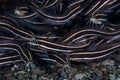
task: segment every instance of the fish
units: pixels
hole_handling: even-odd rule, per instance
[[[99,50],[100,49],[93,51],[85,51],[81,52],[83,51],[79,52],[80,51],[76,52],[73,52],[69,54],[67,55],[69,55],[69,59],[72,61],[76,61],[79,62],[83,60],[84,61],[85,60],[89,61],[101,59],[107,57],[116,51],[119,51],[120,47],[119,43],[117,43],[113,45],[106,48],[101,49]],[[109,45],[108,44],[104,44],[103,46],[104,48],[105,45]],[[97,47],[100,48],[102,47],[102,46]]]

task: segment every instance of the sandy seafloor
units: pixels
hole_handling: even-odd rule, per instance
[[[59,68],[53,65],[45,66],[47,67],[43,66],[37,66],[33,71],[29,73],[24,71],[24,70],[19,67],[20,68],[15,68],[15,64],[14,67],[10,66],[11,67],[6,67],[2,68],[2,70],[0,72],[0,80],[120,80],[120,54],[115,54],[113,55],[109,58],[102,61],[92,62],[88,63],[90,64],[79,63],[78,65],[74,65],[74,68],[73,66],[71,72],[67,73],[64,72],[62,68]]]

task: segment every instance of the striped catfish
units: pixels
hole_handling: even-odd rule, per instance
[[[105,43],[107,44],[103,44],[103,45],[98,47],[95,51],[77,51],[79,52],[75,51],[77,52],[73,52],[69,54],[68,53],[70,61],[78,61],[76,62],[84,61],[88,61],[101,59],[107,57],[116,51],[120,50],[120,44],[118,43]]]
[[[12,37],[16,37],[16,36],[20,38],[21,39],[26,40],[30,40],[34,35],[29,32],[24,30],[25,29],[21,29],[16,26],[12,26],[12,25],[6,23],[0,22],[0,26],[1,30],[3,29],[5,31],[2,31],[6,33],[6,31],[11,33],[15,35]],[[4,34],[4,33],[3,32],[3,34]],[[8,34],[9,36],[9,33]],[[6,35],[5,34],[5,36],[6,36]]]
[[[43,17],[46,18],[46,21],[50,22],[51,19],[53,23],[58,22],[59,23],[59,22],[65,22],[65,21],[68,21],[69,19],[73,18],[74,16],[82,12],[81,11],[84,9],[83,7],[81,8],[82,5],[80,5],[82,3],[82,1],[78,1],[78,2],[74,3],[71,4],[71,6],[68,7],[68,8],[63,16],[55,16],[54,15],[53,16],[48,14],[47,12],[45,13],[45,11],[47,11],[46,8],[44,12],[44,9],[39,9],[39,7],[37,7],[33,4],[34,9],[41,15],[41,17]],[[50,20],[48,20],[49,18]],[[86,2],[87,3],[88,1]],[[73,4],[73,5],[72,4]],[[49,10],[48,10],[49,11]],[[66,14],[67,13],[67,14]]]
[[[72,68],[68,59],[67,54],[63,56],[63,55],[52,54],[48,54],[49,58],[40,58],[43,60],[53,64],[56,65],[62,69],[60,70],[62,70],[66,73],[70,73],[72,70]]]
[[[8,50],[5,52],[9,52],[9,50],[11,50],[15,52],[16,53],[18,54],[16,55],[15,56],[13,52],[12,54],[14,55],[12,57],[11,54],[7,54],[5,58],[4,54],[1,58],[1,64],[4,64],[2,65],[7,64],[11,65],[13,63],[20,62],[24,62],[25,66],[25,70],[28,71],[30,71],[35,68],[35,64],[34,66],[33,61],[31,53],[25,46],[25,45],[15,42],[17,43],[14,42],[16,41],[12,42],[14,41],[2,40],[0,43],[0,49],[4,50]]]
[[[36,12],[31,8],[31,6],[29,7],[28,6],[19,7],[15,9],[10,11],[8,15],[14,18],[28,19],[32,17],[34,17],[37,16],[37,12]],[[30,13],[29,11],[31,11]],[[28,13],[29,12],[29,13]],[[26,15],[27,14],[27,15]]]
[[[92,13],[92,15],[99,11],[108,4],[111,0],[94,0],[96,1],[92,0],[92,5],[89,6],[88,11],[87,9],[85,15],[91,15]]]
[[[110,37],[113,36],[111,37],[115,36],[120,35],[120,31],[119,30],[115,32],[106,32],[92,29],[83,29],[85,30],[80,30],[71,34],[72,35],[67,34],[69,35],[62,38],[64,39],[60,40],[64,43],[70,43],[75,41],[81,39],[86,36],[108,36]],[[106,37],[107,38],[109,37]],[[104,37],[104,38],[105,38],[105,37]]]
[[[34,33],[38,32],[36,33],[41,33],[39,32],[43,33],[53,30],[55,30],[54,26],[49,27],[51,26],[45,22],[44,21],[39,15],[36,11],[33,10],[32,6],[29,7],[27,6],[24,7],[18,7],[18,8],[14,10],[9,13],[10,17],[14,19],[15,21],[16,19],[16,21],[20,26],[21,24],[23,28],[24,27],[28,29],[28,30],[32,30]]]
[[[0,48],[0,66],[7,66],[13,64],[19,63],[22,62],[21,56],[18,54],[15,53],[17,52],[10,50],[12,49],[3,49],[1,50]]]
[[[81,49],[90,45],[91,41],[89,41],[86,43],[82,45],[74,46],[72,46],[64,44],[56,43],[43,39],[38,39],[40,40],[35,39],[36,42],[32,42],[32,41],[27,43],[30,44],[28,45],[35,47],[33,46],[42,48],[55,51],[68,52],[72,52],[72,51]]]
[[[26,46],[20,45],[18,44],[20,43],[15,43],[15,40],[14,42],[12,41],[5,40],[1,40],[0,45],[0,49],[9,49],[17,52],[21,57],[22,61],[23,59],[23,62],[27,63],[26,62],[32,61],[32,57],[31,54],[27,48],[24,47]]]
[[[112,28],[110,24],[111,24],[110,20],[111,22],[112,18],[109,18],[113,16],[110,14],[115,14],[119,8],[120,4],[119,6],[119,1],[117,0],[92,0],[91,4],[92,2],[92,4],[88,6],[85,10],[83,15],[87,17],[86,18],[85,20],[88,20],[86,24],[87,27],[91,27],[92,28],[97,27],[97,29],[100,29],[114,31],[115,30],[114,26],[115,24],[112,25]]]
[[[32,14],[30,15],[29,15],[15,16],[11,14],[10,13],[11,17],[12,18],[18,22],[18,24],[22,26],[23,27],[28,28],[26,29],[31,30],[35,33],[37,32],[41,33],[39,32],[43,33],[44,31],[44,33],[50,31],[51,30],[55,30],[55,28],[54,27],[50,27],[50,25],[45,22],[40,18],[39,13],[38,15],[36,11],[35,14],[34,12],[32,16]],[[29,8],[28,10],[24,10],[25,12],[29,12]],[[18,9],[19,13],[20,12],[23,11]],[[12,13],[15,14],[17,13]]]

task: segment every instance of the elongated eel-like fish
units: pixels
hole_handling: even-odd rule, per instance
[[[46,14],[41,10],[35,6],[35,5],[33,4],[34,9],[36,10],[39,14],[42,15],[43,17],[50,19],[56,22],[63,22],[68,20],[81,12],[84,8],[81,9],[81,6],[77,4],[81,3],[81,1],[69,7],[69,8],[71,8],[70,10],[70,12],[68,12],[69,13],[63,16],[58,16],[58,17],[55,17],[55,16],[50,16],[50,15]],[[78,5],[77,7],[74,7],[75,6]],[[74,7],[74,8],[73,7]],[[73,9],[72,8],[73,8]]]
[[[76,46],[62,45],[64,44],[55,43],[45,40],[39,39],[41,40],[36,40],[37,43],[32,42],[28,42],[29,45],[33,46],[40,47],[50,50],[57,51],[68,52],[72,52],[72,51],[81,49],[88,46],[88,44],[89,46],[91,42],[89,42],[83,45]]]
[[[46,58],[42,58],[43,60],[51,62],[55,64],[57,64],[57,65],[62,67],[64,65],[62,64],[67,64],[67,63],[64,59],[57,55],[53,54],[48,54],[49,58],[48,59]]]
[[[30,33],[20,29],[15,26],[9,25],[11,24],[3,23],[0,22],[0,28],[2,28],[8,31],[9,31],[14,34],[14,35],[26,40],[28,40],[33,37],[33,34]]]
[[[13,64],[17,63],[22,62],[21,58],[19,54],[12,53],[8,53],[10,54],[4,52],[4,53],[0,51],[1,52],[0,55],[0,66],[4,66]],[[9,50],[11,49],[7,49]],[[10,51],[8,51],[8,52],[9,52]]]
[[[69,57],[65,57],[58,55],[52,54],[48,54],[49,58],[48,59],[46,58],[41,58],[44,60],[48,62],[50,62],[62,68],[62,70],[63,70],[67,73],[71,72],[72,69],[69,62],[67,58]]]
[[[118,44],[116,45],[115,45],[107,49],[102,50],[98,51],[94,51],[90,52],[89,51],[81,52],[73,52],[69,54],[68,54],[71,61],[79,61],[77,62],[84,60],[89,60],[87,61],[91,60],[100,59],[105,57],[120,49],[120,45]],[[106,43],[106,45],[107,45],[107,44]]]
[[[72,52],[70,51],[72,50],[82,48],[88,46],[90,43],[85,44],[85,45],[74,47],[67,46],[63,45],[57,44],[43,40],[35,40],[40,44],[37,44],[29,42],[31,46],[32,44],[33,46],[38,45],[36,46],[40,45],[39,46],[44,48],[51,49],[58,51]],[[33,36],[32,34],[25,32],[15,27],[5,23],[0,23],[1,27],[2,28],[9,31],[14,34],[25,40],[30,41]],[[61,50],[60,51],[60,49],[61,49]]]
[[[95,36],[99,35],[104,36],[115,36],[120,34],[120,31],[112,32],[105,32],[92,29],[84,29],[86,30],[81,30],[74,33],[73,34],[66,37],[63,37],[62,42],[65,43],[69,43],[82,38],[85,36],[95,35]]]
[[[17,52],[21,57],[21,58],[25,63],[28,62],[32,61],[32,57],[30,52],[24,47],[12,42],[6,42],[8,41],[4,42],[6,41],[3,42],[3,40],[1,44],[0,42],[0,49],[9,49]]]
[[[11,32],[18,36],[23,39],[24,42],[24,40],[28,42],[29,45],[34,47],[34,46],[38,47],[42,47],[43,48],[57,51],[70,52],[74,50],[83,49],[81,48],[86,47],[91,44],[90,43],[90,42],[87,43],[83,45],[75,46],[69,46],[57,43],[55,43],[41,39],[33,39],[32,41],[32,38],[30,38],[31,36],[30,34],[30,37],[28,38],[27,39],[26,35],[21,35],[21,33],[19,32],[14,33],[11,29],[8,29],[12,31]],[[13,39],[14,41],[14,37],[12,38],[4,36],[0,36],[1,38],[8,39]],[[29,47],[33,50],[35,50],[35,48],[32,49],[32,47]],[[11,27],[11,26],[10,25],[10,27]],[[6,28],[5,27],[5,29],[6,29]],[[19,29],[18,28],[18,30],[19,30]],[[24,33],[24,32],[23,31],[23,33]],[[17,33],[18,34],[16,34],[16,33]],[[35,41],[35,42],[34,43],[34,41]],[[36,44],[36,42],[37,42],[37,43]]]

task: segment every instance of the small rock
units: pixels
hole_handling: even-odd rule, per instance
[[[103,63],[102,61],[102,65],[107,66],[114,66],[115,65],[115,61],[108,59],[109,60],[105,60]]]
[[[87,74],[81,73],[77,74],[76,74],[73,80],[79,80],[83,79],[86,75]]]
[[[99,70],[95,73],[97,73],[97,76],[102,76],[102,71]]]
[[[115,74],[110,74],[109,77],[110,75],[110,80],[116,80],[116,78]]]
[[[104,67],[102,68],[101,69],[102,72],[106,72],[108,70]]]

